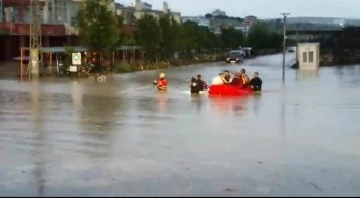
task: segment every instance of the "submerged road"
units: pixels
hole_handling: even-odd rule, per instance
[[[273,55],[246,61],[243,65],[210,64],[203,66],[182,67],[165,70],[170,83],[169,92],[159,93],[150,85],[160,71],[148,71],[114,76],[102,85],[86,79],[77,80],[65,79],[43,79],[39,82],[20,82],[16,80],[0,80],[0,196],[360,196],[360,126],[358,122],[360,115],[360,66],[323,68],[318,72],[298,72],[287,68],[286,85],[281,84],[281,55]],[[191,96],[187,92],[190,78],[200,72],[208,82],[222,70],[239,71],[244,66],[250,74],[257,70],[264,81],[263,94],[240,98],[209,98],[205,95]],[[293,60],[295,54],[289,54],[288,61]]]

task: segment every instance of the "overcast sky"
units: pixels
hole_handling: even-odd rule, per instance
[[[272,18],[279,17],[281,12],[287,12],[291,13],[291,16],[304,16],[329,17],[360,18],[360,0],[167,0],[170,9],[181,12],[183,16],[203,15],[216,9],[220,9],[226,12],[228,16],[238,16],[240,17],[248,15],[254,15],[260,18]],[[163,0],[142,0],[153,5],[153,9],[162,9]],[[127,5],[134,5],[135,0],[115,0],[118,2]]]

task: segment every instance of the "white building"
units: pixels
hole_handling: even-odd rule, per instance
[[[145,14],[150,14],[156,17],[159,17],[165,14],[170,14],[176,21],[180,23],[181,21],[181,13],[179,12],[175,12],[171,11],[167,2],[163,2],[162,10],[156,10],[152,9],[152,5],[147,3],[144,3],[140,0],[135,0],[135,6],[122,6],[124,7],[117,6],[116,11],[118,15],[120,15],[124,16],[126,24],[130,24],[134,22],[133,21],[140,18]]]
[[[209,29],[210,25],[210,20],[205,18],[199,18],[198,22],[197,22],[199,26],[208,27]]]
[[[298,53],[299,69],[302,70],[316,70],[319,68],[320,58],[320,44],[318,43],[299,43],[297,47],[296,53]]]

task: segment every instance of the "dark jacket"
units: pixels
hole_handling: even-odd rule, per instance
[[[252,85],[253,91],[261,91],[262,87],[262,80],[258,77],[251,79],[249,84],[250,84],[251,87]]]
[[[201,79],[193,78],[191,80],[190,89],[191,93],[199,93],[199,92],[204,90],[204,84],[202,80]]]
[[[238,77],[234,77],[231,82],[230,84],[234,86],[240,86],[242,83],[240,78]]]

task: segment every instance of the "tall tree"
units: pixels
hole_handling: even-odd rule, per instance
[[[164,15],[159,18],[159,26],[161,30],[162,34],[161,46],[162,46],[160,50],[165,59],[165,57],[170,57],[175,53],[177,45],[177,36],[178,32],[173,28],[176,26],[176,22],[174,25],[174,20],[172,20],[172,16],[171,16],[168,14]]]
[[[101,0],[85,0],[82,8],[78,12],[76,18],[77,26],[80,32],[80,37],[82,44],[92,51],[99,51],[103,52],[108,50],[118,42],[119,36],[119,30],[118,19],[115,12],[109,9],[109,5],[107,1]]]
[[[235,49],[244,44],[244,36],[242,32],[242,31],[237,30],[231,27],[230,28],[222,29],[221,39],[223,43],[223,47],[226,48],[231,48]]]
[[[258,24],[254,24],[249,30],[247,40],[247,45],[255,47],[259,49],[265,48],[269,48],[269,41],[271,38],[271,34],[269,29],[267,25],[263,23],[256,23]]]
[[[156,58],[161,47],[162,37],[162,32],[160,28],[158,20],[152,15],[148,14],[144,14],[141,18],[137,20],[137,29],[135,33],[136,42],[141,46],[142,46],[145,51],[145,55],[147,59],[152,59]]]

